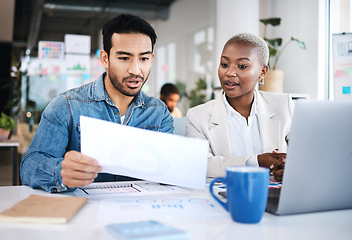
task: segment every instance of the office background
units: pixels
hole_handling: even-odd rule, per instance
[[[218,88],[217,69],[222,48],[227,39],[238,32],[250,32],[263,36],[263,26],[258,20],[263,18],[278,17],[282,19],[280,26],[273,28],[268,28],[267,36],[273,37],[282,37],[285,42],[292,36],[305,42],[307,50],[300,50],[296,44],[290,44],[282,55],[278,66],[284,73],[283,91],[287,93],[302,94],[312,99],[333,99],[332,67],[331,58],[331,37],[332,33],[350,32],[352,27],[350,14],[352,6],[351,0],[250,0],[246,1],[236,0],[177,0],[155,1],[149,0],[138,9],[130,9],[130,13],[139,15],[147,19],[156,30],[158,38],[155,50],[156,56],[150,77],[144,88],[145,92],[152,96],[158,97],[160,88],[165,82],[183,83],[187,93],[195,88],[200,78],[206,81],[208,88],[206,94],[209,99],[212,92],[212,87]],[[91,38],[91,69],[95,69],[96,73],[89,75],[89,80],[94,79],[96,74],[103,70],[97,64],[95,53],[102,46],[100,33],[103,20],[92,23],[100,16],[86,10],[93,6],[100,5],[100,1],[11,0],[10,0],[0,2],[0,21],[1,77],[8,77],[7,71],[11,64],[11,53],[15,52],[18,58],[24,62],[29,45],[31,51],[27,53],[33,63],[38,56],[38,41],[64,41],[65,28],[70,29],[65,33],[76,34],[88,33],[82,29],[73,29],[76,21],[63,21],[56,21],[56,25],[62,23],[60,32],[53,33],[48,25],[51,16],[55,16],[55,2],[67,7],[84,3],[81,7],[81,15],[77,14],[76,19],[87,17],[85,25]],[[129,11],[125,1],[104,1],[105,5],[124,6],[121,11]],[[1,105],[11,96],[9,90],[2,90]],[[184,112],[189,108],[184,98],[179,105]],[[43,3],[52,8],[52,12],[44,10]],[[47,76],[48,83],[54,82],[52,77]],[[23,20],[28,19],[28,26],[24,27]],[[58,92],[48,94],[52,99]],[[30,14],[20,18],[17,14]],[[21,24],[16,23],[16,19],[22,19]],[[83,76],[82,84],[88,78]],[[33,32],[38,33],[36,40]],[[149,3],[152,8],[146,8]]]

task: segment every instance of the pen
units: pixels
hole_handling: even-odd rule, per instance
[[[85,190],[82,188],[78,188],[80,189],[85,193],[88,195],[90,194]]]

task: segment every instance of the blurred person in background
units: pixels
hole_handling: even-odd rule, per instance
[[[167,106],[173,118],[178,118],[182,117],[182,113],[180,109],[177,106],[177,104],[180,99],[180,93],[176,85],[175,85],[171,83],[167,83],[163,85],[160,91],[160,98]]]

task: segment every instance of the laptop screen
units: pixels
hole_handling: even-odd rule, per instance
[[[295,105],[285,168],[277,214],[289,214],[341,209],[352,208],[352,187],[347,187],[352,181],[352,102],[298,100]]]

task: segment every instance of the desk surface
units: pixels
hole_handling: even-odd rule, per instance
[[[19,146],[19,142],[17,141],[0,141],[0,147],[17,147]]]
[[[106,224],[146,220],[156,220],[186,231],[190,233],[190,239],[195,239],[199,240],[206,239],[212,240],[217,239],[244,239],[249,240],[254,239],[258,240],[263,239],[284,239],[288,240],[293,239],[352,239],[352,210],[346,210],[284,216],[276,216],[266,213],[259,224],[241,224],[232,221],[230,217],[226,212],[221,210],[216,214],[212,216],[202,215],[198,213],[192,214],[185,214],[181,211],[176,211],[171,214],[150,214],[150,210],[136,216],[137,206],[129,205],[128,209],[122,209],[120,205],[129,200],[120,196],[119,198],[89,199],[88,203],[73,217],[69,223],[61,225],[45,224],[0,223],[0,233],[1,239],[11,240],[14,239],[48,239],[52,240],[61,239],[69,240],[74,239],[96,240],[101,239],[108,240],[116,239],[105,230]],[[0,187],[0,212],[11,207],[16,203],[32,194],[34,194],[57,197],[63,197],[63,195],[73,195],[72,193],[56,194],[49,194],[40,190],[34,190],[25,186],[15,186],[13,187]],[[187,197],[210,197],[207,192],[197,191],[186,193]],[[148,198],[143,197],[142,200],[146,201]]]

